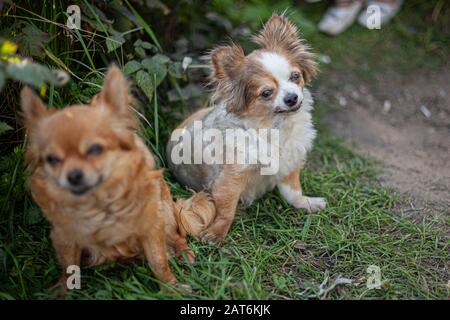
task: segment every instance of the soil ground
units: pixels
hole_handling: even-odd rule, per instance
[[[398,209],[408,212],[437,215],[448,213],[450,201],[450,158],[449,154],[450,140],[450,66],[446,66],[439,71],[421,71],[414,75],[386,74],[376,76],[374,81],[363,81],[359,79],[352,81],[344,80],[342,73],[331,73],[317,92],[318,99],[326,99],[333,107],[326,117],[325,123],[336,134],[342,137],[360,151],[380,160],[384,170],[380,175],[382,182],[399,191],[401,201]],[[341,88],[333,91],[332,88]]]

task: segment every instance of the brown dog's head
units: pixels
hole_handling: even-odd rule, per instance
[[[277,114],[288,114],[297,111],[302,106],[303,88],[316,74],[316,63],[308,48],[299,37],[297,29],[285,16],[273,15],[264,26],[262,30],[253,39],[261,48],[246,56],[240,46],[234,44],[227,46],[222,46],[215,49],[211,52],[212,75],[212,82],[217,86],[213,99],[223,101],[227,104],[227,109],[231,112],[244,115],[270,118]]]
[[[125,78],[117,67],[111,67],[108,72],[101,92],[95,96],[90,105],[74,105],[60,110],[48,109],[39,97],[34,94],[32,90],[27,87],[23,89],[21,94],[23,115],[29,134],[29,153],[34,166],[43,168],[47,177],[60,188],[76,195],[82,195],[107,180],[113,175],[122,154],[135,148],[134,133],[136,123],[130,111],[129,106],[131,99],[128,92],[128,86]]]

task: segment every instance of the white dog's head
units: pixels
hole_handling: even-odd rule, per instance
[[[258,34],[254,37],[254,41],[262,47],[246,56],[242,48],[237,45],[222,46],[213,50],[211,54],[212,70],[212,81],[216,88],[212,99],[225,102],[229,112],[252,117],[272,117],[276,115],[294,113],[301,108],[304,97],[303,88],[315,75],[317,71],[316,64],[308,48],[298,36],[297,29],[285,16],[273,15]]]

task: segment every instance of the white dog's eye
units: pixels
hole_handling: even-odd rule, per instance
[[[262,90],[261,96],[266,99],[270,98],[272,96],[273,92],[273,90],[271,89],[267,89],[263,91]]]
[[[292,72],[290,77],[290,81],[294,82],[298,82],[300,80],[301,76],[300,72],[295,71],[293,72]]]

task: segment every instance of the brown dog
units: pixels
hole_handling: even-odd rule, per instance
[[[108,72],[102,90],[88,106],[77,105],[58,110],[48,110],[42,101],[28,88],[24,88],[21,95],[23,112],[29,135],[27,157],[31,176],[29,182],[33,197],[52,225],[51,238],[63,270],[59,283],[64,295],[66,288],[66,270],[69,265],[80,265],[82,253],[87,255],[87,265],[96,265],[121,258],[145,257],[156,276],[164,282],[174,282],[175,278],[168,265],[168,250],[180,256],[185,249],[188,259],[193,262],[194,256],[187,246],[185,226],[190,230],[196,226],[190,226],[190,212],[180,218],[180,206],[185,205],[181,199],[176,205],[163,178],[162,170],[155,170],[154,159],[142,141],[135,133],[137,124],[129,108],[131,100],[126,79],[118,68],[112,67]],[[207,201],[203,194],[197,194],[192,200]]]

